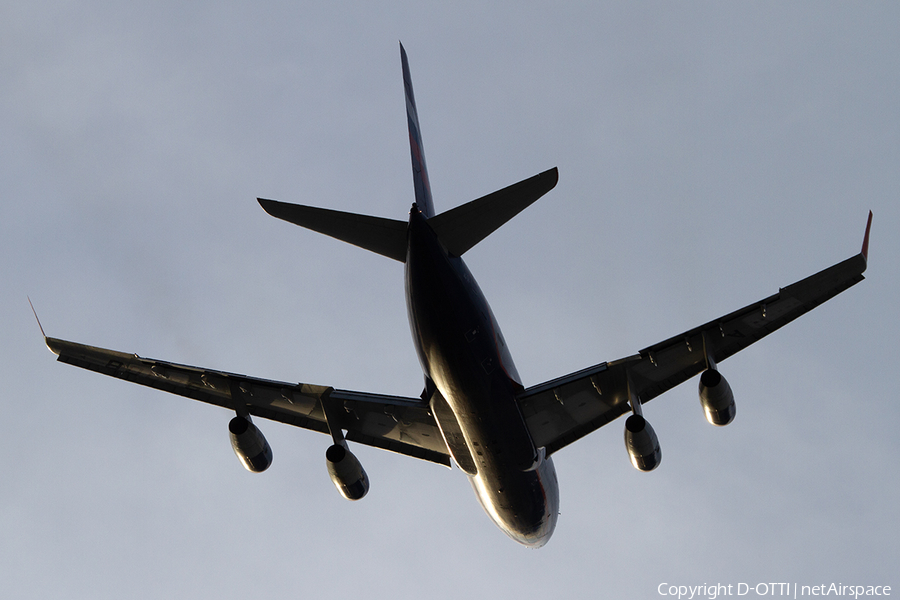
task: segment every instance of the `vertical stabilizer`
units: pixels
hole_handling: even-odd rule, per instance
[[[434,210],[429,179],[427,169],[411,79],[406,52],[401,42],[400,46],[406,106],[408,121],[409,137],[416,202],[420,211],[427,217],[434,216]]]

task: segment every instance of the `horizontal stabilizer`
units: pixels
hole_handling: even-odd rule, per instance
[[[396,260],[405,263],[407,246],[407,222],[320,208],[286,203],[272,200],[257,199],[266,212],[275,217],[318,232]]]
[[[460,256],[553,188],[558,183],[558,171],[556,167],[542,173],[502,189],[430,218],[428,222],[446,249],[455,256]]]

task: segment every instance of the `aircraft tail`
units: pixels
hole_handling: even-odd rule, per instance
[[[414,95],[406,52],[401,42],[400,46],[405,98],[406,102],[410,147],[416,202],[419,209],[426,218],[434,216],[434,208],[422,141]]]
[[[416,204],[448,251],[455,256],[460,256],[554,187],[558,180],[558,170],[554,168],[435,216],[406,51],[400,44]],[[257,199],[264,210],[273,216],[402,262],[406,261],[407,243],[407,222],[263,199]]]
[[[416,204],[449,252],[454,255],[459,256],[483,239],[555,186],[558,180],[557,168],[553,169],[438,215],[435,214],[415,100],[406,51],[401,42],[400,47],[410,146]]]

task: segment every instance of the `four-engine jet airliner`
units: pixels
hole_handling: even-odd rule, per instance
[[[325,454],[328,473],[340,493],[349,500],[360,500],[369,489],[369,478],[347,444],[349,440],[450,466],[452,461],[467,475],[483,508],[498,527],[521,544],[539,548],[550,538],[557,520],[559,495],[552,453],[625,414],[625,445],[635,467],[646,472],[655,468],[662,458],[657,437],[642,413],[642,404],[698,374],[700,402],[710,424],[727,425],[735,416],[734,396],[718,367],[718,363],[862,280],[866,267],[871,211],[861,253],[785,288],[767,298],[644,349],[632,356],[596,365],[532,387],[524,387],[491,309],[462,258],[464,253],[554,187],[559,177],[555,168],[442,213],[435,212],[406,53],[400,45],[415,195],[407,222],[259,199],[262,208],[273,216],[370,250],[404,264],[408,318],[425,381],[420,397],[387,396],[303,383],[285,383],[167,362],[46,337],[45,341],[60,361],[226,408],[237,413],[228,425],[233,449],[247,470],[261,472],[272,463],[272,450],[250,416],[269,419],[328,434],[333,439]]]

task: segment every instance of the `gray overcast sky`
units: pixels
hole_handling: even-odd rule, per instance
[[[0,585],[8,598],[317,597],[334,594],[381,598],[657,597],[657,585],[777,582],[900,586],[896,508],[900,502],[896,348],[900,209],[900,6],[896,3],[568,3],[504,2],[403,3],[61,2],[6,2],[0,9],[0,204],[3,460],[0,472]],[[645,475],[630,467],[618,421],[556,454],[563,511],[553,540],[538,552],[521,548],[490,524],[461,472],[362,447],[357,451],[373,482],[369,497],[355,504],[341,500],[324,471],[325,437],[278,424],[260,423],[276,453],[273,467],[262,476],[245,473],[229,448],[226,411],[55,363],[42,342],[25,297],[30,294],[49,335],[148,356],[269,378],[415,396],[423,386],[406,321],[399,264],[266,216],[256,196],[404,219],[413,196],[397,40],[409,53],[435,201],[444,210],[552,167],[561,169],[558,187],[465,256],[491,302],[527,386],[625,355],[754,301],[859,251],[868,209],[875,212],[867,280],[720,366],[737,395],[738,419],[724,430],[705,423],[692,380],[646,406],[666,456],[659,470]]]

